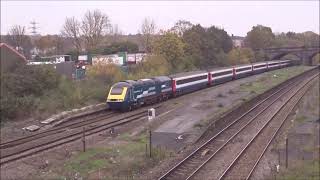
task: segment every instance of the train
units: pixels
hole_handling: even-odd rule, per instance
[[[250,64],[220,68],[204,71],[196,71],[166,76],[158,76],[147,79],[131,80],[127,80],[116,83],[111,87],[106,100],[107,105],[111,110],[130,111],[145,105],[151,104],[163,101],[202,89],[224,83],[230,81],[250,76],[272,70],[283,68],[290,66],[297,65],[299,61],[291,60],[281,60],[277,61],[268,61]]]

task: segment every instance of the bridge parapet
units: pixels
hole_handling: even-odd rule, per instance
[[[299,46],[301,47],[288,47],[272,48],[258,49],[254,49],[254,51],[263,51],[270,59],[271,60],[276,60],[281,58],[289,54],[292,54],[300,58],[300,59],[304,65],[312,65],[312,58],[318,53],[320,53],[320,46],[313,46],[309,47],[303,46]]]

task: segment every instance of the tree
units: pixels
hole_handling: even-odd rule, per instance
[[[74,17],[70,17],[72,18],[66,18],[65,23],[63,27],[62,34],[63,36],[71,38],[73,44],[79,53],[81,50],[81,33],[80,29],[81,25],[79,21]]]
[[[8,34],[9,38],[8,36],[10,43],[11,41],[11,44],[19,50],[21,49],[26,40],[25,29],[25,27],[24,26],[16,25],[15,25],[11,27]]]
[[[115,42],[108,46],[104,48],[103,53],[104,54],[112,54],[120,52],[136,53],[140,50],[139,49],[138,45],[132,42],[128,41],[125,41],[121,42]]]
[[[205,28],[198,24],[194,26],[190,29],[184,32],[183,39],[186,44],[186,49],[185,51],[188,56],[192,56],[195,62],[195,65],[200,68],[206,68],[209,66],[222,64],[224,60],[225,54],[231,50],[232,46],[232,42],[230,37],[223,29],[219,29],[213,26],[209,28]]]
[[[212,26],[206,30],[208,35],[207,35],[210,40],[211,38],[213,43],[214,41],[215,45],[214,46],[218,48],[223,50],[225,54],[226,53],[227,53],[232,49],[233,45],[231,37],[227,34],[227,32],[222,29],[220,29],[214,26]]]
[[[182,37],[183,33],[191,28],[193,27],[191,26],[195,26],[190,22],[185,20],[180,20],[176,22],[174,26],[170,29],[170,31],[176,34],[180,37]]]
[[[39,39],[35,41],[36,46],[41,50],[42,50],[44,54],[48,55],[53,54],[63,54],[64,52],[64,48],[63,50],[64,44],[63,39],[61,36],[55,35],[45,35],[47,36],[43,36]]]
[[[155,34],[156,30],[156,26],[154,20],[147,18],[145,18],[142,23],[141,28],[141,32],[143,36],[144,47],[147,52],[151,52],[151,49],[153,37],[151,37]]]
[[[154,42],[153,47],[153,53],[156,54],[163,56],[170,64],[172,68],[172,70],[176,70],[179,68],[179,64],[183,62],[180,60],[182,60],[184,56],[184,47],[185,45],[181,38],[177,37],[179,36],[175,34],[170,32],[167,32]]]
[[[253,48],[253,49],[258,48],[266,48],[270,47],[274,44],[275,36],[273,33],[271,28],[269,27],[264,26],[260,25],[256,25],[258,26],[253,26],[251,31],[248,32],[246,38],[245,37],[245,42],[246,46]]]
[[[97,48],[97,47],[101,41],[104,34],[105,35],[106,34],[110,27],[110,21],[108,16],[100,11],[101,10],[95,10],[93,11],[87,11],[82,21],[82,25],[81,28],[85,42],[86,49],[89,50]]]
[[[128,79],[139,79],[146,78],[154,76],[158,76],[165,75],[169,74],[170,70],[170,65],[166,59],[162,56],[156,55],[147,55],[145,61],[134,66],[130,66],[129,68],[129,72]]]
[[[25,26],[15,25],[10,28],[6,39],[7,39],[8,44],[14,47],[28,58],[31,56],[30,51],[33,47],[30,37],[25,34]]]
[[[227,64],[229,65],[246,64],[250,63],[254,58],[254,52],[249,48],[234,48],[229,52],[227,56],[228,56],[228,60]]]

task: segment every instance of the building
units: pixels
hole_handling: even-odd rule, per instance
[[[28,63],[27,62],[27,60],[25,56],[20,53],[12,47],[4,43],[0,43],[0,48],[1,56],[0,60],[1,66],[1,72],[8,71],[12,70],[12,68],[16,67],[19,63],[24,64]]]
[[[233,36],[232,34],[231,40],[232,38],[233,46],[234,47],[239,47],[240,48],[244,46],[244,41],[245,37],[237,36]]]

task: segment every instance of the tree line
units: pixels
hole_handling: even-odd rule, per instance
[[[117,24],[112,24],[109,16],[105,13],[99,10],[88,11],[81,17],[66,17],[59,35],[49,35],[30,38],[26,33],[25,27],[17,25],[13,26],[9,31],[7,36],[0,39],[17,48],[29,58],[31,54],[30,51],[34,46],[44,54],[41,55],[66,54],[71,54],[75,56],[81,53],[104,54],[114,53],[119,51],[136,52],[142,50],[148,53],[158,53],[167,57],[173,66],[183,58],[183,61],[189,61],[185,66],[190,66],[194,65],[200,68],[208,64],[230,64],[226,59],[230,58],[236,54],[234,51],[240,52],[240,58],[242,50],[234,50],[231,37],[225,30],[218,28],[214,26],[206,27],[184,20],[180,20],[175,23],[173,27],[167,30],[158,29],[154,20],[150,18],[143,19],[138,33],[135,37],[130,39],[130,35],[124,35]],[[310,31],[302,33],[288,32],[277,33],[273,32],[271,28],[261,25],[255,25],[247,34],[244,40],[244,47],[249,49],[244,49],[243,53],[250,57],[250,49],[274,47],[293,46],[308,46],[319,45],[319,35]],[[172,52],[169,46],[177,46],[177,52]],[[169,55],[171,52],[176,54]],[[176,57],[178,59],[171,60]]]

